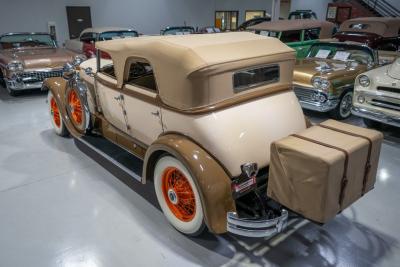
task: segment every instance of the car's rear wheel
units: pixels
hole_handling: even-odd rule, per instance
[[[169,155],[166,155],[161,157],[155,165],[154,174],[154,186],[158,201],[164,214],[169,222],[179,231],[185,234],[193,236],[201,234],[205,227],[203,209],[199,193],[193,178],[187,168],[177,159]]]
[[[69,133],[67,128],[66,127],[60,112],[59,107],[55,98],[50,90],[49,89],[48,96],[48,100],[50,116],[54,131],[55,131],[57,135],[62,136],[68,136]]]
[[[331,111],[331,115],[334,119],[339,120],[343,120],[349,118],[351,115],[351,111],[353,95],[353,91],[346,91],[342,96],[339,103],[335,109]]]
[[[72,123],[75,127],[80,133],[85,133],[88,127],[90,118],[90,114],[86,105],[84,98],[76,88],[69,87],[66,91],[66,95],[67,111],[69,117]]]

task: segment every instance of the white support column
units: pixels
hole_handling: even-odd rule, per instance
[[[271,20],[274,21],[275,21],[279,20],[280,12],[280,0],[272,0],[272,5]]]

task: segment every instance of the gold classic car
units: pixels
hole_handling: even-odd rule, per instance
[[[356,79],[355,84],[352,113],[363,118],[366,125],[370,127],[379,127],[379,123],[387,124],[398,127],[400,127],[400,57],[396,61],[391,64],[360,74]]]
[[[55,132],[60,136],[71,135],[82,142],[92,137],[116,144],[142,160],[142,173],[131,176],[143,183],[152,181],[159,204],[169,223],[182,233],[193,235],[201,233],[206,225],[213,234],[229,232],[251,237],[268,237],[280,232],[286,227],[289,212],[279,202],[267,197],[267,182],[272,153],[271,144],[275,141],[305,130],[307,126],[302,110],[292,89],[292,78],[296,52],[276,39],[244,32],[231,33],[204,35],[155,36],[97,42],[97,57],[83,62],[78,69],[72,64],[66,64],[62,78],[50,78],[45,81],[44,88],[49,89],[48,100],[52,124]],[[346,193],[356,192],[355,198],[339,197],[338,192],[345,189],[346,175],[342,176],[344,163],[334,161],[336,171],[328,171],[333,178],[323,180],[330,181],[335,192],[328,194],[318,186],[316,190],[323,193],[322,202],[330,195],[334,208],[320,216],[311,217],[323,222],[336,215],[337,211],[359,198],[362,183],[356,182],[357,190],[352,189],[354,182]],[[363,172],[366,158],[358,156],[360,164],[353,164],[350,170],[363,176]],[[376,168],[372,168],[364,180],[363,192],[370,191],[370,175],[373,179]],[[278,200],[284,197],[278,186],[270,189],[271,194]],[[309,205],[314,214],[320,215],[318,208],[325,204]],[[371,141],[379,145],[379,134],[373,133]],[[366,151],[367,141],[360,139],[357,144]],[[298,190],[295,197],[304,196],[304,191]],[[318,173],[329,164],[318,165]],[[101,57],[102,52],[110,55],[110,59]],[[308,171],[301,176],[309,181]],[[334,158],[344,160],[343,154]],[[331,132],[333,136],[344,133]],[[279,184],[279,174],[274,181]],[[374,155],[373,167],[377,161]],[[281,172],[276,167],[274,173]]]
[[[50,77],[61,77],[63,65],[67,62],[72,61],[76,54],[61,48],[57,48],[56,44],[51,35],[44,33],[9,33],[0,36],[0,80],[11,95],[13,95],[22,90],[28,89],[41,88],[43,80]]]
[[[347,118],[351,115],[351,110],[355,77],[359,74],[367,70],[378,66],[377,53],[373,50],[365,45],[356,43],[324,42],[320,42],[313,45],[310,49],[306,58],[302,60],[298,60],[295,66],[293,82],[294,90],[303,108],[321,112],[329,112],[333,118],[341,120]]]

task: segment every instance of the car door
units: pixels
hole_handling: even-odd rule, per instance
[[[100,104],[101,110],[106,120],[112,125],[118,129],[124,132],[128,132],[127,125],[123,111],[123,100],[122,90],[117,88],[117,80],[114,71],[114,67],[111,60],[102,59],[102,66],[97,73],[95,78],[96,88]]]
[[[151,65],[143,59],[138,59],[134,60],[128,60],[125,72],[125,83],[122,91],[124,98],[124,106],[128,123],[128,133],[143,144],[150,145],[163,131],[160,106],[157,99],[157,87],[155,77]]]

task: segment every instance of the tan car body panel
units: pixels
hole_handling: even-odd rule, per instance
[[[37,69],[41,70],[62,69],[63,65],[68,61],[72,61],[75,55],[77,54],[62,48],[23,48],[12,50],[7,49],[5,50],[0,50],[0,64],[5,66],[7,64],[13,61],[21,61],[24,67],[24,71],[37,70]]]
[[[185,136],[172,133],[161,136],[147,150],[144,162],[144,170],[143,177],[149,179],[152,175],[152,168],[156,161],[156,157],[166,152],[174,156],[188,168],[192,175],[199,191],[205,217],[205,223],[211,231],[218,234],[226,232],[226,226],[227,220],[226,215],[228,211],[236,211],[235,205],[232,197],[231,184],[231,179],[221,166],[208,152]]]
[[[319,76],[324,77],[331,81],[332,85],[330,89],[330,93],[335,94],[337,89],[344,86],[352,85],[356,76],[361,73],[367,70],[367,66],[362,64],[357,64],[357,66],[351,68],[346,66],[344,62],[330,60],[316,59],[304,59],[297,62],[295,66],[294,71],[293,83],[296,85],[307,88],[313,89],[312,80],[313,76]],[[318,62],[326,63],[333,67],[333,69],[335,64],[337,67],[330,71],[325,73],[321,73],[317,68],[320,64]]]

